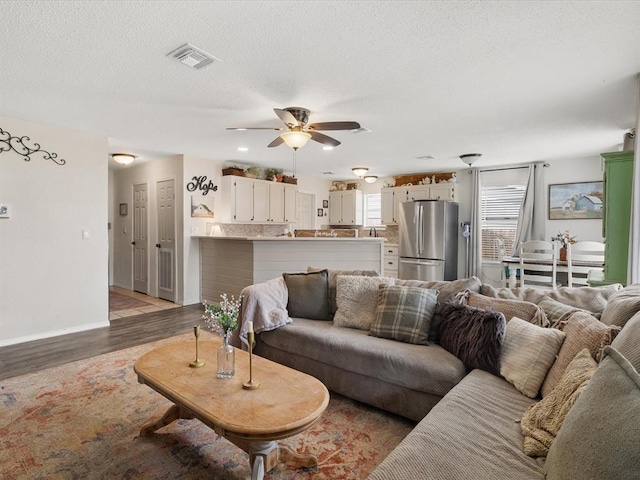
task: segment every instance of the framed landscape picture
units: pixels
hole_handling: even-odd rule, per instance
[[[555,220],[578,219],[602,219],[603,197],[603,181],[588,182],[559,184],[553,184],[549,185],[549,220]]]

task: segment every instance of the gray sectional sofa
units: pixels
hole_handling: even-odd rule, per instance
[[[640,286],[633,285],[624,289],[619,285],[595,288],[562,288],[551,291],[528,289],[496,289],[471,278],[447,282],[421,282],[390,280],[392,284],[438,290],[440,294],[431,325],[429,345],[418,345],[372,336],[364,330],[334,326],[334,322],[301,318],[288,319],[286,284],[280,279],[245,288],[241,320],[264,316],[271,323],[257,335],[256,354],[315,376],[332,391],[419,422],[415,428],[370,475],[371,479],[596,479],[640,479],[640,376]],[[520,422],[526,410],[541,399],[525,395],[504,378],[479,369],[468,369],[461,360],[438,344],[437,339],[445,302],[465,295],[468,300],[494,298],[497,306],[501,300],[520,300],[535,304],[547,302],[586,310],[610,324],[618,324],[622,329],[611,345],[605,349],[595,374],[571,409],[550,450],[546,460],[525,455]],[[626,399],[622,408],[616,400],[624,397],[606,398],[618,391],[616,385],[609,384],[616,375],[632,381],[622,389]],[[598,422],[590,428],[582,423]]]

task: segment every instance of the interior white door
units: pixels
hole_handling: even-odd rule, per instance
[[[171,301],[176,301],[175,270],[175,180],[165,180],[157,183],[157,205],[158,243],[156,244],[158,255],[158,297],[164,299]]]
[[[298,192],[297,196],[298,200],[298,222],[297,229],[316,229],[315,221],[316,217],[315,200],[315,195],[313,194]]]
[[[132,243],[133,247],[133,290],[139,292],[146,294],[148,293],[148,236],[147,232],[148,224],[148,212],[147,183],[134,185],[133,204],[133,222],[134,238]]]

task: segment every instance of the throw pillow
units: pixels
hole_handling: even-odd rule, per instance
[[[459,296],[463,302],[472,307],[486,309],[491,309],[503,313],[507,322],[514,317],[520,318],[542,327],[547,327],[549,324],[546,314],[542,308],[530,302],[515,300],[493,298],[485,296],[475,292],[466,291]]]
[[[373,270],[336,270],[328,269],[329,277],[328,283],[329,285],[329,293],[331,305],[331,315],[335,314],[337,310],[336,293],[336,280],[338,275],[363,276],[376,277],[380,276],[380,272]],[[315,267],[309,266],[308,265],[307,272],[313,272],[320,271],[323,269]]]
[[[376,313],[369,335],[391,339],[407,343],[428,345],[428,339],[429,329],[437,302],[438,290],[388,285],[379,285]]]
[[[478,292],[482,284],[481,280],[475,276],[473,277],[450,281],[436,281],[426,282],[414,280],[396,280],[395,284],[401,286],[407,286],[434,289],[439,290],[438,301],[430,329],[429,336],[429,341],[438,341],[440,334],[440,328],[442,320],[442,310],[447,302],[455,297],[460,291],[468,290]]]
[[[566,320],[567,317],[574,312],[581,309],[573,306],[564,304],[553,299],[545,296],[538,302],[538,306],[543,309],[549,321],[552,328],[555,328],[561,321]]]
[[[542,397],[546,396],[555,388],[567,367],[576,354],[584,348],[588,349],[595,361],[599,362],[602,349],[611,343],[619,331],[620,327],[606,325],[584,311],[579,310],[570,314],[567,320],[561,322],[558,327],[566,336],[555,362],[547,374],[541,389]]]
[[[287,310],[290,317],[299,318],[304,318],[318,320],[328,320],[330,315],[330,309],[328,285],[328,274],[327,270],[311,273],[284,273],[283,277],[287,286],[288,292],[288,297]]]
[[[495,375],[499,375],[500,365],[500,355],[505,333],[506,321],[503,314],[499,312],[488,311],[463,305],[453,299],[444,305],[442,312],[442,321],[440,333],[440,345],[461,360],[469,370],[479,368]]]
[[[640,455],[640,443],[638,439],[638,418],[640,418],[640,375],[623,355],[608,345],[604,351],[604,358],[591,379],[588,386],[573,405],[549,451],[544,468],[547,480],[598,479],[637,479],[639,475],[638,462]]]
[[[524,320],[514,317],[507,324],[505,337],[500,364],[500,374],[519,391],[530,398],[536,398],[549,369],[553,363],[565,337],[565,333],[555,329],[543,328],[532,324]]]
[[[525,454],[532,457],[546,457],[549,449],[562,425],[567,414],[591,378],[598,365],[591,356],[589,350],[585,348],[579,352],[569,364],[558,384],[549,395],[527,409],[521,421],[521,428],[524,436],[523,449]]]
[[[601,317],[601,321],[608,325],[615,325],[624,327],[628,320],[640,310],[640,285],[635,284],[626,287],[611,297],[604,310]]]
[[[358,276],[338,275],[336,282],[337,286],[336,299],[338,308],[334,316],[334,326],[341,327],[355,328],[365,330],[369,330],[375,318],[375,311],[377,303],[378,289],[380,284],[388,285],[392,284],[394,279],[389,277],[376,277]]]

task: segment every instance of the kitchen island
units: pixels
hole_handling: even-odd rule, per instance
[[[310,238],[290,237],[232,237],[196,236],[200,244],[200,300],[218,301],[223,293],[238,296],[244,287],[278,277],[283,273],[306,272],[309,266],[332,269],[347,270],[357,269],[383,271],[383,244],[386,239],[379,237],[342,238],[330,238],[314,237]]]

